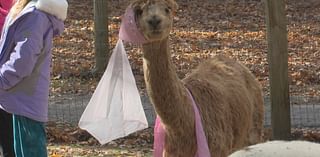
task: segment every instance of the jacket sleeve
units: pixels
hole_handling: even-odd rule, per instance
[[[49,21],[44,14],[36,14],[33,12],[22,16],[17,22],[17,26],[14,35],[13,34],[15,45],[14,49],[10,52],[11,54],[9,60],[4,63],[4,64],[0,66],[0,89],[8,90],[13,87],[26,77],[28,77],[32,72],[34,68],[38,58],[43,48],[44,42],[43,38],[45,33],[48,28]],[[13,39],[6,39],[11,40]],[[8,37],[6,38],[12,38]]]

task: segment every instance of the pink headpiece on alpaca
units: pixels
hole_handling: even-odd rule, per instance
[[[120,28],[119,37],[121,40],[135,44],[142,44],[146,42],[146,40],[145,38],[138,28],[136,23],[135,18],[134,12],[131,6],[129,6],[126,10],[125,14],[122,16],[122,20]]]

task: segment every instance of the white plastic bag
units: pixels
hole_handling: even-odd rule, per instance
[[[79,127],[86,130],[102,144],[107,143],[115,139],[126,136],[134,132],[147,128],[148,125],[142,105],[140,97],[130,65],[121,39],[119,39],[112,55],[110,59],[106,70],[96,89],[79,122]]]

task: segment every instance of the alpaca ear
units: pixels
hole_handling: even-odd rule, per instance
[[[139,7],[139,6],[142,2],[142,0],[136,0],[132,2],[131,2],[130,6],[133,8]]]
[[[176,13],[177,11],[179,8],[179,7],[176,1],[172,1],[173,5],[172,3],[173,7],[173,9]]]
[[[178,5],[176,1],[172,0],[167,0],[167,1],[169,4],[171,8],[174,15],[175,15],[177,11],[179,6]]]
[[[145,6],[146,0],[136,0],[132,2],[130,6],[131,6],[133,10],[136,17],[140,15],[142,12],[142,8],[144,4]]]

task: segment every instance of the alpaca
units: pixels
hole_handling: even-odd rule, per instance
[[[241,150],[235,152],[228,157],[318,157],[320,153],[320,144],[304,141],[271,141],[269,142],[263,143],[250,146]]]
[[[263,103],[262,92],[259,84],[255,78],[245,66],[226,57],[218,56],[202,64],[184,79],[180,80],[176,74],[174,65],[170,58],[171,55],[169,47],[169,34],[172,27],[173,17],[177,9],[177,3],[173,0],[137,0],[130,4],[133,9],[137,26],[147,41],[146,43],[142,44],[143,54],[143,62],[144,76],[148,94],[157,114],[160,118],[165,129],[165,143],[163,156],[168,157],[194,157],[197,150],[197,143],[195,135],[195,121],[194,112],[186,88],[191,92],[200,112],[203,126],[211,155],[217,157],[225,157],[236,150],[248,145],[260,142],[263,128]]]

